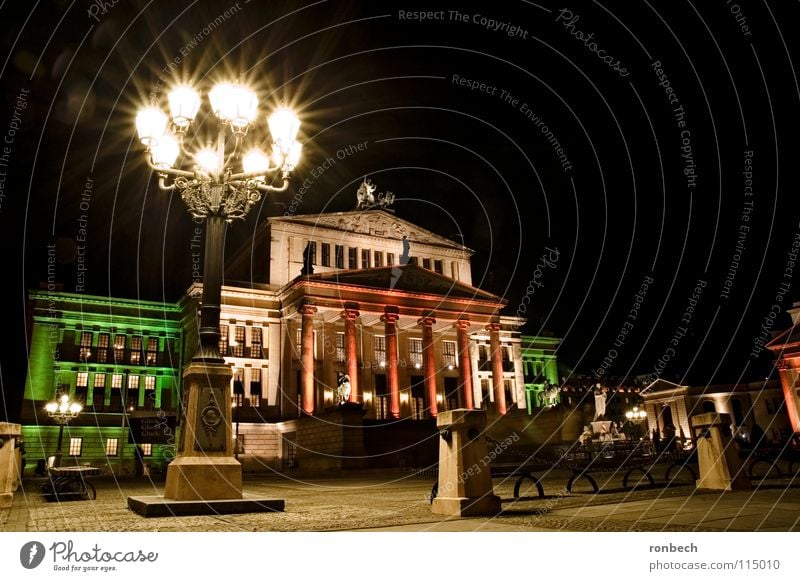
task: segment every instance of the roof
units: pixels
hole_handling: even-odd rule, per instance
[[[299,281],[331,283],[341,286],[351,286],[384,291],[398,291],[440,295],[452,298],[476,300],[502,304],[506,304],[507,300],[499,296],[450,278],[413,264],[364,269],[337,271],[298,277],[291,282],[290,287]]]
[[[474,255],[473,250],[452,240],[416,225],[395,215],[388,211],[380,209],[373,209],[319,214],[312,214],[289,216],[275,216],[267,219],[267,223],[271,225],[278,223],[298,224],[320,229],[348,232],[377,236],[382,238],[401,240],[405,236],[410,242],[436,246],[463,251]]]

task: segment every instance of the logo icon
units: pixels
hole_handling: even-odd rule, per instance
[[[20,551],[20,562],[25,569],[34,569],[40,565],[44,558],[46,551],[43,544],[37,541],[30,541],[23,545]]]

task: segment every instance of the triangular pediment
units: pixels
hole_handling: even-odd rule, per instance
[[[340,285],[359,287],[383,291],[398,291],[491,302],[504,305],[506,300],[496,295],[441,275],[412,264],[408,265],[332,272],[300,277],[294,281],[328,282]]]
[[[271,224],[278,223],[287,223],[300,224],[314,228],[376,236],[386,239],[402,240],[405,235],[412,244],[419,243],[465,251],[472,254],[472,250],[454,241],[418,226],[384,210],[359,210],[354,211],[318,214],[273,217],[268,219]]]

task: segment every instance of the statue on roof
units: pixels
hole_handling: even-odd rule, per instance
[[[377,187],[369,180],[365,177],[364,181],[360,185],[357,191],[357,210],[380,209],[386,209],[394,203],[395,197],[392,192],[388,192],[375,194]]]

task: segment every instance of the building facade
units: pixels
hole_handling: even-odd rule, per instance
[[[83,405],[83,411],[64,429],[62,465],[91,463],[117,473],[130,473],[136,470],[135,449],[138,444],[146,461],[154,467],[161,467],[169,457],[169,445],[174,438],[182,366],[183,334],[179,307],[173,304],[39,290],[29,294],[29,368],[25,387],[21,417],[28,469],[52,456],[56,450],[59,428],[44,410],[46,403],[57,399],[64,394]]]
[[[436,451],[435,418],[441,411],[458,408],[487,409],[500,415],[525,413],[556,404],[543,397],[545,387],[558,384],[556,357],[558,338],[520,336],[523,319],[502,314],[507,301],[472,285],[471,250],[399,218],[383,208],[331,214],[276,217],[266,220],[249,244],[228,261],[222,294],[220,351],[232,370],[231,390],[237,454],[247,467],[286,470],[298,465],[325,469],[366,464],[321,459],[363,455],[401,464],[429,462]],[[72,461],[100,463],[117,472],[132,457],[134,445],[145,444],[154,467],[169,459],[172,443],[144,437],[158,428],[140,418],[175,417],[180,404],[180,371],[198,346],[197,313],[203,286],[195,283],[175,305],[32,291],[33,326],[30,367],[25,395],[28,461],[53,454],[57,428],[42,417],[44,404],[61,392],[85,403],[84,413],[68,428]],[[412,451],[391,455],[391,446]]]

